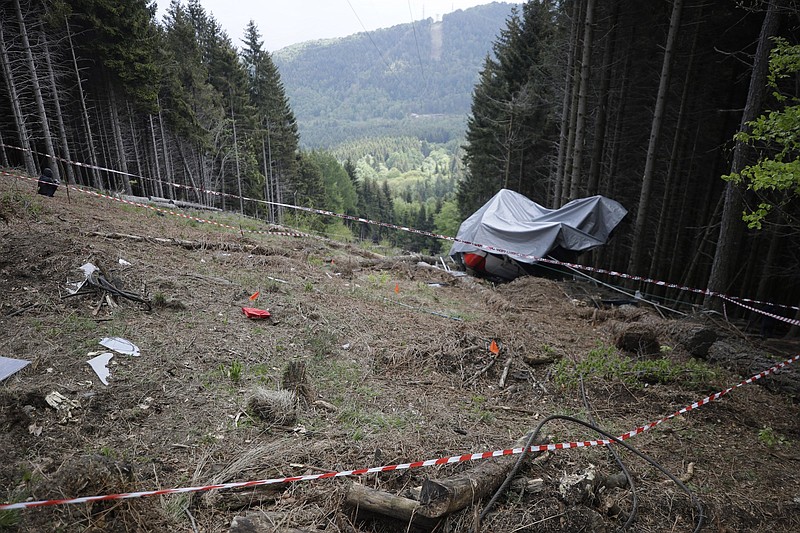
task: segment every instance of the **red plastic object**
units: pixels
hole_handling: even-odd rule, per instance
[[[246,317],[253,319],[263,319],[271,317],[271,315],[268,311],[256,308],[242,307],[242,310]]]

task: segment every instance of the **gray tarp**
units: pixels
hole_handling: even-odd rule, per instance
[[[477,211],[462,223],[457,234],[457,239],[468,241],[543,259],[558,248],[571,251],[582,252],[604,244],[617,224],[626,216],[627,210],[616,201],[600,196],[573,200],[559,209],[548,209],[537,204],[521,194],[503,188]],[[451,256],[466,252],[473,252],[481,249],[456,241],[449,252]],[[536,262],[533,258],[510,255],[514,260],[526,263]]]

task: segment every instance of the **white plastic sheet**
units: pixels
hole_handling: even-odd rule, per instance
[[[141,356],[140,351],[138,347],[129,340],[118,337],[106,337],[100,340],[101,345],[109,349],[117,352],[123,354],[135,356]]]
[[[110,376],[110,372],[108,365],[114,354],[109,352],[104,352],[89,360],[87,362],[95,372],[102,383],[107,386],[108,382],[107,380]],[[96,352],[93,352],[88,355],[92,355]]]
[[[0,356],[0,381],[4,380],[22,369],[31,363],[31,361],[4,357]]]

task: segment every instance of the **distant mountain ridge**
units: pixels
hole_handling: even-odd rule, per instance
[[[368,136],[408,134],[434,142],[445,142],[463,134],[466,116],[469,112],[472,92],[485,58],[492,50],[492,44],[504,27],[514,4],[496,2],[444,15],[438,23],[432,18],[341,38],[301,43],[276,51],[273,56],[300,127],[302,145],[309,147],[331,147],[347,140]]]

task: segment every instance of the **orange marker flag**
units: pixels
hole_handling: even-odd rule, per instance
[[[395,293],[399,294],[400,290],[399,285],[399,283],[396,283],[395,290],[394,288]]]
[[[489,347],[489,351],[495,355],[499,354],[500,350],[499,346],[498,345],[494,339],[493,339]]]
[[[256,291],[256,292],[252,294],[249,298],[250,301],[254,301],[259,297],[260,293],[260,291]]]

